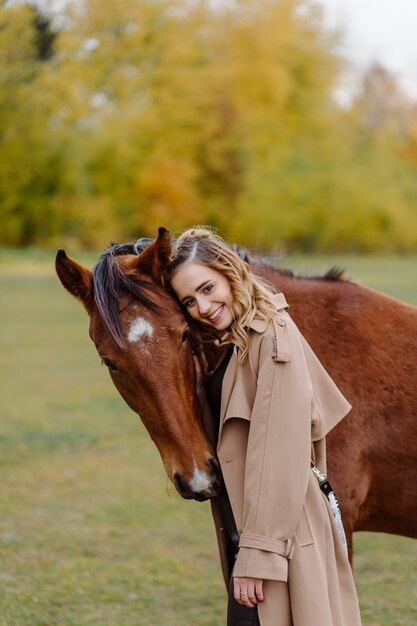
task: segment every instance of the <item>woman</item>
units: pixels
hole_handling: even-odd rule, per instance
[[[311,468],[312,463],[325,473],[325,434],[350,411],[350,406],[323,368],[286,311],[288,305],[282,293],[274,294],[271,288],[253,275],[249,266],[221,239],[206,229],[195,228],[184,232],[177,241],[167,280],[175,292],[188,318],[193,339],[208,354],[217,349],[218,361],[206,386],[208,404],[204,401],[204,424],[208,436],[216,447],[227,493],[212,503],[225,580],[229,579],[228,626],[358,626],[361,622],[353,579],[346,552],[328,503]]]

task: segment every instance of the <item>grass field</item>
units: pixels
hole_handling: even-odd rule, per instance
[[[1,318],[0,523],[0,626],[225,626],[225,600],[208,505],[181,500],[165,477],[159,457],[142,424],[118,396],[87,335],[88,321],[82,307],[66,294],[53,273],[53,254],[40,251],[4,251],[0,251]],[[364,626],[413,626],[417,623],[416,570],[417,542],[409,539],[358,532],[355,539],[356,565],[355,575],[362,608]],[[417,305],[417,258],[321,258],[293,257],[286,264],[296,269],[320,272],[336,262],[364,283]],[[84,261],[93,262],[93,257],[84,255]]]

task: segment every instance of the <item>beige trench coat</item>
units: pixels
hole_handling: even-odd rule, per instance
[[[249,357],[245,364],[238,365],[236,346],[229,363],[223,381],[217,453],[240,538],[239,551],[233,572],[235,576],[250,576],[264,579],[264,601],[258,605],[260,626],[360,626],[361,621],[351,569],[325,496],[311,470],[311,460],[325,473],[325,435],[347,414],[351,407],[328,375],[286,311],[288,304],[281,292],[273,297],[277,307],[277,318],[269,322],[254,319],[249,332]],[[216,498],[212,506],[224,577],[227,585],[230,575],[226,552],[227,539]],[[202,419],[209,439],[215,440],[209,409],[206,402]]]

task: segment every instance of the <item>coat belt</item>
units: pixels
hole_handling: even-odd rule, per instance
[[[294,548],[291,539],[283,540],[247,533],[242,533],[240,537],[239,547],[252,548],[273,552],[285,557],[289,560],[292,559]]]

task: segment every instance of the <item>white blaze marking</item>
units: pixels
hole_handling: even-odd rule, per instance
[[[198,470],[195,464],[194,474],[192,479],[190,483],[190,487],[193,492],[203,492],[211,489],[212,485],[210,476],[206,472]]]
[[[139,316],[132,322],[129,330],[128,337],[127,336],[129,342],[135,342],[141,339],[146,342],[152,339],[154,331],[152,324],[148,320],[143,317]]]

